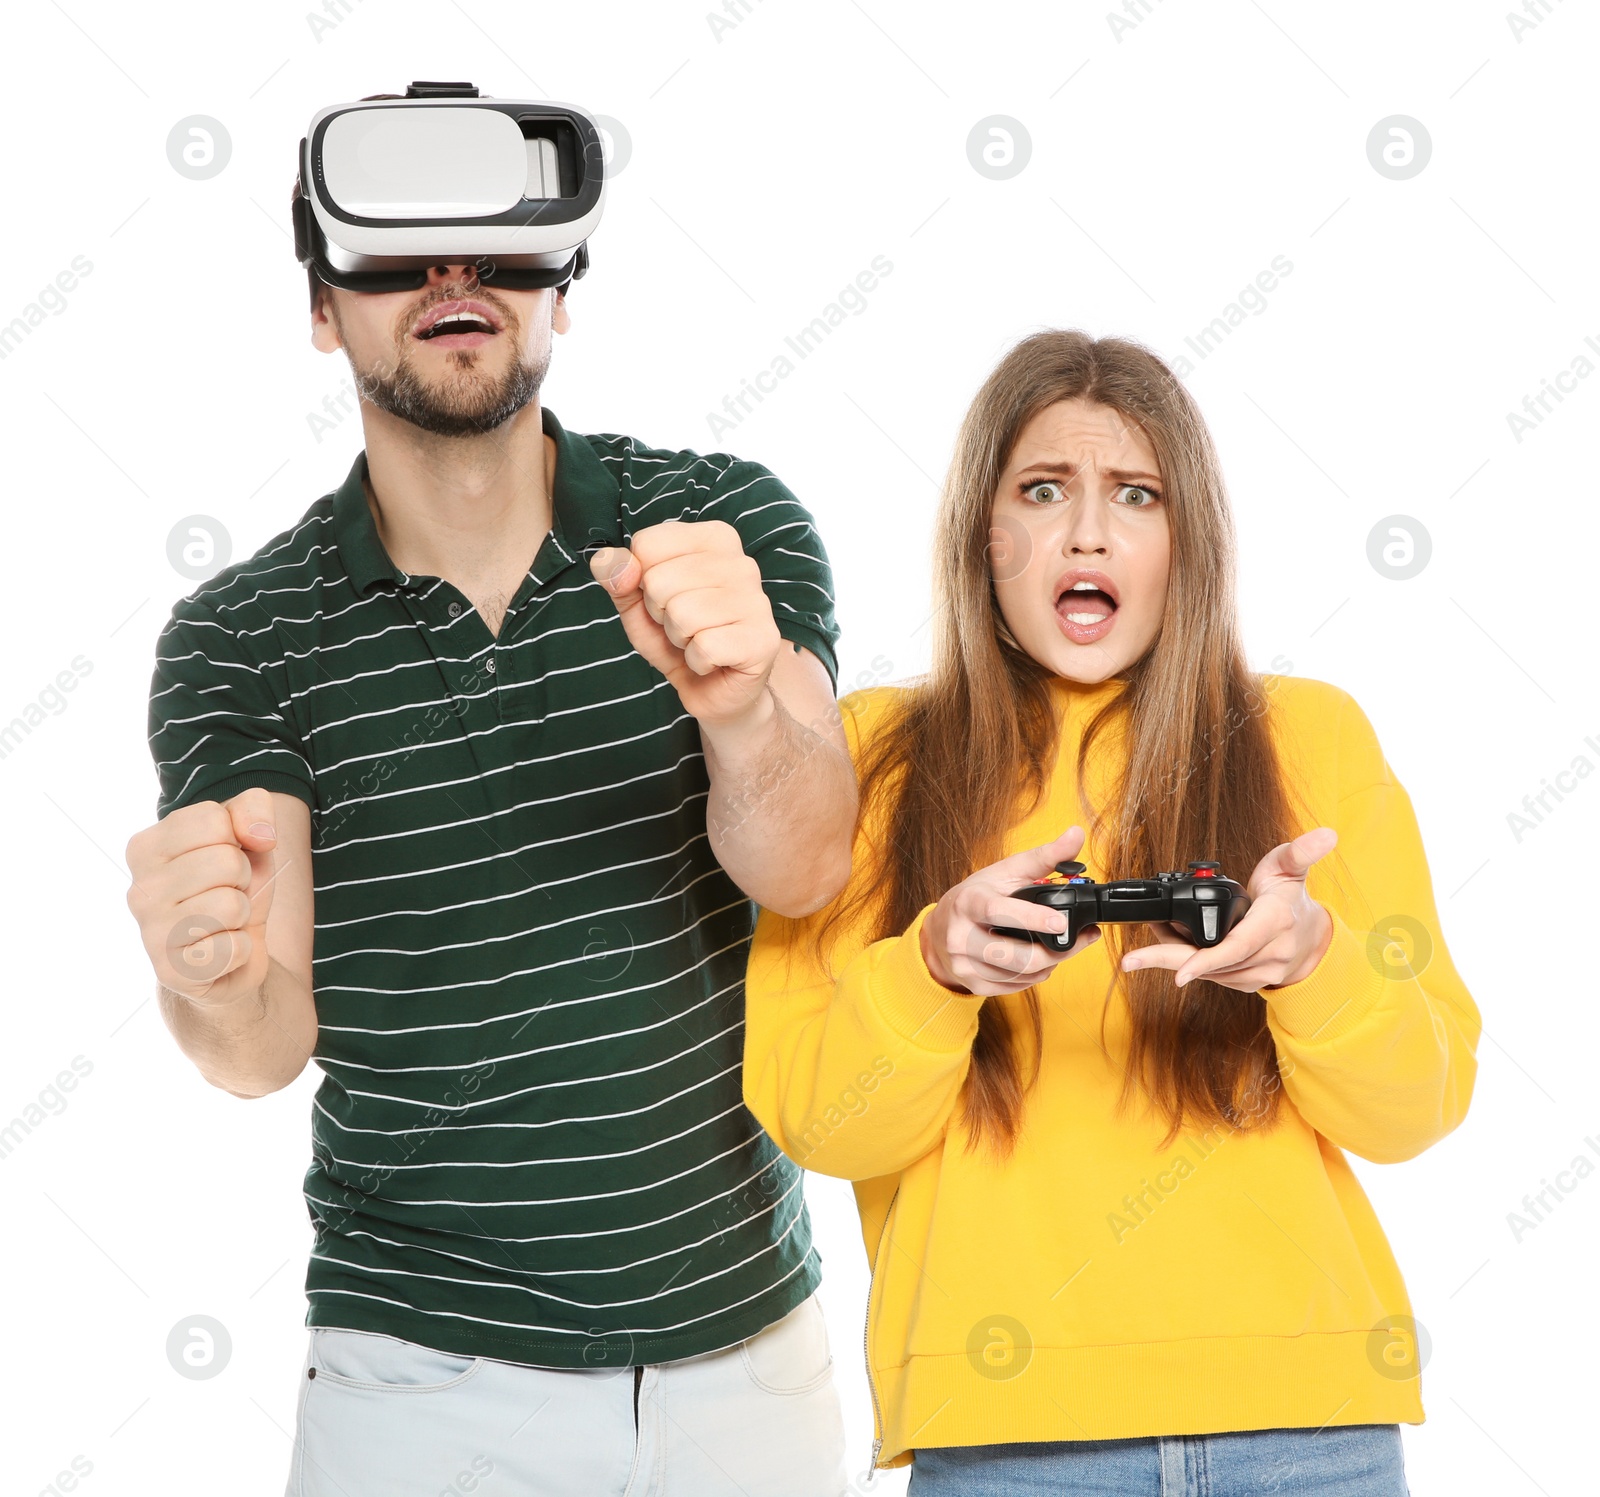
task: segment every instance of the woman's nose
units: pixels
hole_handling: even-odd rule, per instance
[[[1105,552],[1107,540],[1107,521],[1102,501],[1091,485],[1085,484],[1074,497],[1074,502],[1068,507],[1066,529],[1063,537],[1062,548],[1064,553]]]

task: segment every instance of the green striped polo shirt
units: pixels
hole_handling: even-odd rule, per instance
[[[697,726],[666,679],[632,649],[608,591],[591,577],[586,554],[666,519],[728,521],[759,565],[780,633],[837,672],[831,568],[809,513],[768,469],[725,454],[651,448],[625,436],[568,434],[547,408],[542,425],[557,444],[552,522],[494,637],[464,594],[443,578],[401,573],[385,552],[363,493],[366,455],[294,525],[175,604],[157,642],[148,735],[160,782],[157,814],[259,785],[303,797],[312,813],[318,1085],[304,1192],[315,1235],[306,1278],[307,1325],[382,1332],[444,1351],[551,1367],[617,1366],[693,1356],[743,1340],[796,1307],[821,1280],[799,1172],[742,1103],[743,980],[755,908],[712,856],[706,826],[709,780]]]

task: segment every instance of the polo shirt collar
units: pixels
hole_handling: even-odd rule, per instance
[[[557,445],[552,501],[554,534],[541,547],[532,569],[541,583],[582,554],[605,545],[623,545],[619,483],[584,437],[567,432],[547,405],[541,408],[542,429]],[[365,495],[364,484],[369,472],[366,449],[358,453],[346,478],[333,495],[332,519],[334,543],[359,597],[381,581],[420,592],[429,580],[398,570],[383,545]]]

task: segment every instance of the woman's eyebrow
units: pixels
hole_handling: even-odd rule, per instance
[[[1077,472],[1077,466],[1069,462],[1043,462],[1032,464],[1018,472],[1019,479],[1034,473],[1071,477]],[[1160,483],[1159,476],[1141,471],[1117,469],[1102,469],[1104,475],[1122,482],[1140,481],[1154,483]]]
[[[1129,482],[1143,482],[1153,484],[1159,484],[1161,480],[1158,475],[1137,471],[1114,469],[1104,470],[1108,476],[1120,481]]]

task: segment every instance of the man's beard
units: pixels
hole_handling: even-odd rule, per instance
[[[498,428],[537,397],[549,365],[549,349],[534,363],[515,362],[499,377],[491,381],[479,373],[463,371],[456,361],[462,355],[448,355],[447,377],[434,388],[419,375],[413,362],[403,356],[396,368],[361,370],[352,365],[353,377],[362,396],[381,409],[429,433],[446,437],[476,436]],[[510,329],[496,336],[514,336]]]

